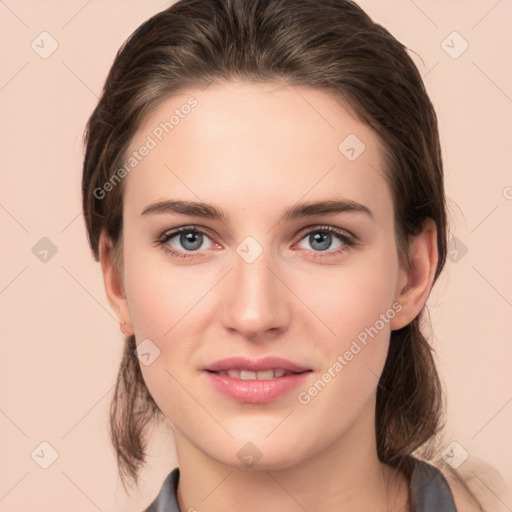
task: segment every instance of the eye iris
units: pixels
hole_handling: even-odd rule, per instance
[[[320,241],[320,247],[316,247],[318,249],[325,249],[329,248],[331,242],[331,238],[332,236],[328,233],[322,233],[318,232],[313,235],[310,235],[310,239],[311,245],[315,248],[314,242],[315,243]]]
[[[180,242],[183,247],[189,250],[194,250],[200,248],[202,244],[202,236],[200,233],[188,232],[186,233],[182,233],[180,237]],[[187,245],[190,242],[192,246]]]

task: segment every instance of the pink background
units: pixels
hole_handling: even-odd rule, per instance
[[[140,494],[127,498],[118,480],[114,453],[108,440],[107,415],[121,353],[123,336],[106,299],[99,265],[91,257],[81,214],[80,192],[83,130],[99,94],[117,49],[140,23],[170,4],[154,0],[40,2],[7,0],[0,2],[2,65],[0,69],[1,153],[0,225],[3,260],[0,269],[0,305],[2,312],[0,394],[0,511],[56,510],[93,511],[140,511],[154,498],[167,474],[176,464],[172,439],[164,429],[155,432],[148,467],[142,474]],[[456,440],[469,454],[468,460],[484,460],[498,469],[510,487],[512,480],[512,334],[510,323],[512,316],[512,67],[512,1],[359,0],[362,7],[423,59],[413,54],[439,116],[452,233],[468,250],[462,257],[453,253],[428,302],[439,369],[447,394],[448,411],[443,447]],[[456,59],[447,54],[442,42],[455,30],[470,46]],[[45,236],[58,248],[44,263],[31,250]],[[56,51],[44,60],[30,45],[51,49],[50,39],[40,42],[44,30],[59,43]],[[46,470],[39,467],[52,451],[39,443],[48,442],[59,455]],[[452,36],[447,41],[452,53],[462,48],[463,40]],[[511,497],[499,494],[505,505],[512,511]]]

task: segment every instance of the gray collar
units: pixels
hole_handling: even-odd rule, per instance
[[[425,462],[410,456],[414,463],[414,467],[411,479],[411,493],[415,512],[456,512],[452,494],[446,480],[440,470],[426,462]],[[179,479],[179,467],[176,467],[167,477],[164,482],[158,495],[155,499],[144,512],[180,512],[177,502],[176,492]]]

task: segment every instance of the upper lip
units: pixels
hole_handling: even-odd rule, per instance
[[[236,369],[254,371],[254,372],[275,369],[282,369],[296,373],[311,370],[296,363],[279,357],[272,356],[268,356],[263,358],[255,360],[244,357],[232,357],[219,360],[205,367],[205,370],[214,371],[225,371],[231,369]]]

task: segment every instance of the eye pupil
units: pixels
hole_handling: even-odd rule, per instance
[[[181,234],[180,241],[183,247],[189,250],[194,250],[200,248],[202,244],[202,236],[200,233],[188,232],[185,234]],[[191,246],[186,244],[193,244]]]
[[[314,243],[319,242],[321,245],[316,247],[318,249],[328,249],[330,245],[331,241],[331,235],[328,233],[322,233],[318,232],[313,235],[310,236],[311,242],[312,247],[315,247]]]

